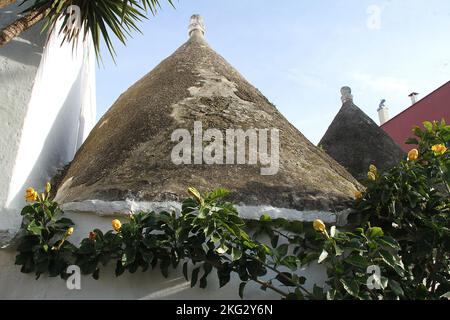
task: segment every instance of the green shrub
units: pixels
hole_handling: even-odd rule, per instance
[[[450,140],[450,127],[443,122],[425,122],[423,130],[417,127],[413,130],[417,138],[411,139],[407,142],[418,145],[418,149],[412,151],[409,155],[409,159],[402,162],[396,167],[368,182],[367,189],[363,196],[356,204],[357,210],[362,213],[366,221],[379,226],[398,241],[401,249],[400,254],[407,270],[406,278],[400,278],[406,299],[437,299],[446,294],[450,289],[450,242],[449,231],[450,191],[449,187],[450,179],[450,153],[445,149]]]

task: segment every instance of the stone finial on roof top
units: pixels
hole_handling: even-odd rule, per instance
[[[353,95],[351,93],[351,88],[347,86],[343,86],[340,91],[341,93],[341,97],[342,103],[345,103],[349,101],[353,101]]]
[[[205,26],[203,17],[197,14],[195,14],[191,16],[190,22],[188,30],[189,34],[190,37],[197,36],[204,37],[205,31]]]

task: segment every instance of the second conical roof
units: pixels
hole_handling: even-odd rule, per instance
[[[353,99],[349,98],[344,103],[323,137],[318,145],[339,163],[358,180],[363,180],[367,178],[367,173],[370,165],[372,164],[382,171],[392,167],[397,164],[406,157],[402,149],[367,115],[358,107],[353,103]]]

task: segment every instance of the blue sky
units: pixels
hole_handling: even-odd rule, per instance
[[[407,95],[413,91],[419,92],[421,98],[450,80],[450,0],[392,0],[388,1],[344,0],[322,0],[310,1],[288,0],[279,1],[259,0],[175,0],[176,10],[165,4],[158,14],[140,25],[143,35],[135,32],[125,48],[116,40],[117,58],[116,66],[103,48],[103,64],[97,69],[97,118],[101,117],[123,91],[152,69],[187,40],[187,29],[189,18],[194,12],[204,16],[206,25],[206,39],[212,47],[237,69],[274,104],[286,118],[314,143],[318,143],[341,106],[339,89],[346,84],[352,88],[355,103],[378,123],[377,108],[381,98],[386,99],[392,117],[411,105]]]

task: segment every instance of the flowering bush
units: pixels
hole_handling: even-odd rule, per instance
[[[192,287],[198,283],[202,288],[206,287],[208,276],[215,268],[221,287],[228,283],[232,272],[237,273],[242,281],[239,290],[241,297],[247,281],[254,281],[261,284],[264,289],[270,288],[286,298],[289,293],[276,288],[271,281],[262,279],[269,268],[275,272],[275,277],[291,284],[295,283],[295,287],[306,292],[299,277],[292,279],[284,273],[277,270],[276,266],[285,266],[295,270],[297,266],[297,258],[287,255],[287,247],[273,249],[253,239],[243,229],[245,223],[238,215],[232,204],[218,201],[229,192],[220,189],[202,196],[194,187],[188,190],[193,197],[183,201],[181,216],[166,212],[141,212],[128,217],[129,222],[123,223],[117,219],[112,220],[112,230],[105,233],[97,229],[90,232],[87,238],[82,240],[80,246],[76,247],[66,240],[74,232],[72,220],[60,218],[61,211],[56,203],[48,201],[48,195],[36,198],[36,202],[24,208],[22,212],[24,216],[24,233],[21,238],[16,263],[23,266],[21,271],[27,273],[35,272],[37,276],[48,271],[51,276],[67,277],[66,269],[69,264],[77,264],[83,274],[91,274],[95,279],[99,278],[101,264],[116,263],[116,276],[122,275],[126,270],[133,273],[140,268],[144,271],[159,266],[163,275],[167,278],[169,266],[176,267],[183,261],[183,274],[188,279],[188,263],[192,264],[193,268],[190,278]],[[203,273],[200,278],[201,269]]]
[[[363,214],[365,220],[381,227],[398,241],[401,248],[400,252],[407,271],[405,276],[397,279],[400,283],[407,299],[438,299],[450,292],[450,220],[449,216],[450,208],[450,152],[446,149],[450,139],[450,127],[443,122],[424,122],[424,129],[414,128],[416,138],[410,139],[409,143],[418,145],[418,148],[410,151],[407,159],[391,170],[369,181],[367,190],[356,204],[357,210]]]
[[[369,227],[365,229],[359,228],[352,232],[339,232],[332,227],[331,236],[327,235],[323,245],[323,250],[318,261],[327,267],[328,283],[330,288],[327,292],[327,299],[384,299],[401,299],[404,295],[400,283],[387,275],[394,273],[403,278],[405,272],[402,260],[398,253],[400,248],[396,240],[389,236],[385,236],[383,230],[379,227]]]
[[[76,248],[67,239],[73,232],[74,223],[69,219],[61,217],[62,213],[57,203],[53,202],[49,200],[50,191],[50,184],[46,184],[45,192],[39,195],[37,191],[32,188],[26,189],[26,200],[33,203],[23,208],[21,213],[23,217],[22,228],[20,234],[20,243],[18,247],[19,253],[16,258],[16,264],[21,265],[21,271],[25,273],[35,272],[38,279],[42,273],[47,273],[51,276],[66,276],[65,272],[68,266],[74,262],[72,255]]]

